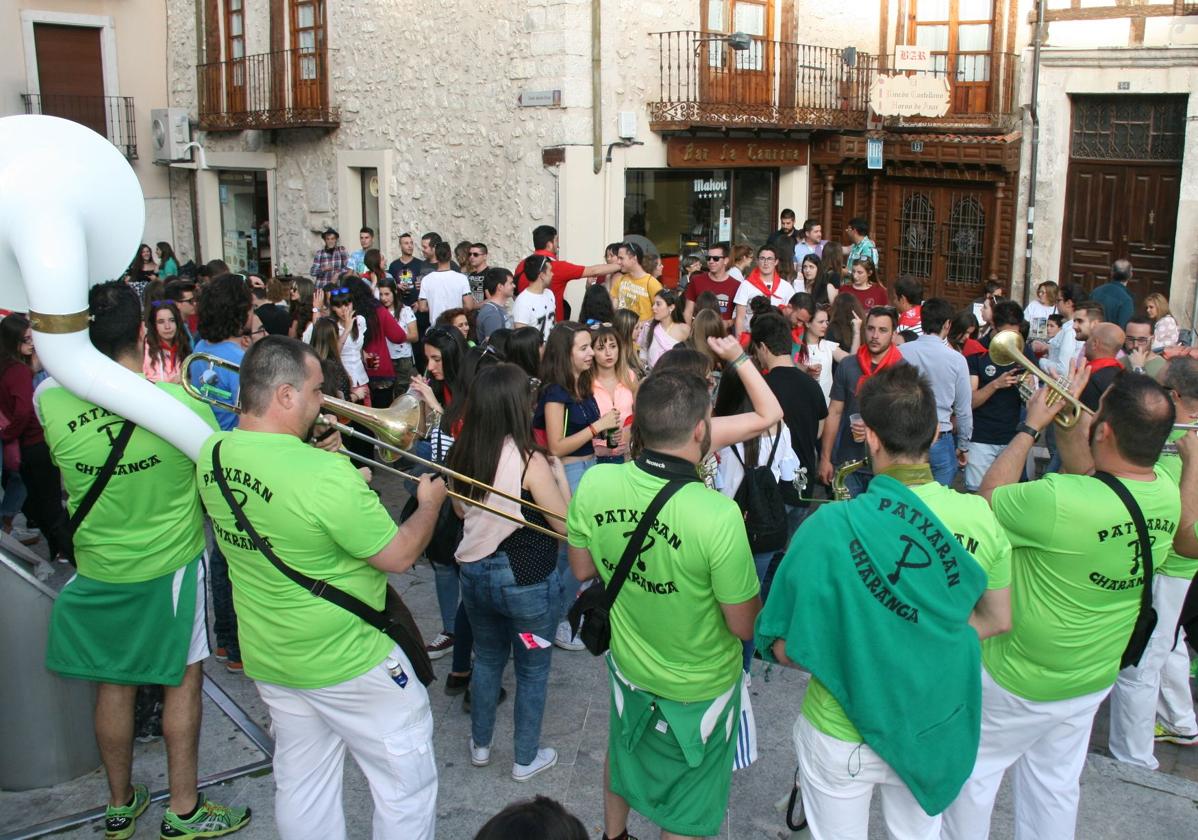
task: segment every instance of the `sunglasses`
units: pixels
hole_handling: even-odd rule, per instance
[[[726,256],[712,255],[706,255],[705,259],[709,262],[714,261],[720,261],[726,259]]]
[[[612,322],[601,322],[595,319],[588,319],[585,323],[588,329],[595,330],[602,328],[612,328],[613,326]]]
[[[468,252],[468,256],[473,257],[480,257],[484,255],[480,252]]]

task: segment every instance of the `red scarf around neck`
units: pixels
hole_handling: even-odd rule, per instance
[[[1089,361],[1088,365],[1092,374],[1102,369],[1121,366],[1121,362],[1116,358],[1107,357]]]
[[[772,286],[767,288],[764,283],[759,269],[755,268],[745,280],[760,291],[772,302],[774,292],[778,287],[779,283],[777,274],[772,275],[774,279]]]
[[[857,352],[856,358],[863,374],[856,383],[855,392],[859,392],[861,386],[866,379],[886,368],[896,365],[902,360],[902,356],[897,346],[891,344],[886,353],[880,361],[874,364],[868,345],[862,345]]]

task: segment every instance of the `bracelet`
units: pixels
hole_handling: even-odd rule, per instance
[[[737,358],[730,363],[729,370],[736,370],[741,365],[750,360],[746,353],[742,352]]]
[[[593,437],[597,437],[598,434],[593,424],[588,424],[588,429]]]
[[[1026,423],[1021,423],[1017,426],[1016,433],[1025,433],[1032,437],[1033,441],[1038,441],[1038,440],[1042,431],[1038,430]]]
[[[313,313],[320,313],[322,310],[318,307],[313,307],[312,310]]]

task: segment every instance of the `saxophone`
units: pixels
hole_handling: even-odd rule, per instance
[[[836,471],[832,483],[833,501],[841,501],[848,500],[852,497],[845,484],[847,477],[852,473],[868,465],[868,459],[860,459],[843,463]]]

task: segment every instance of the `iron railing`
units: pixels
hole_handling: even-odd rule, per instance
[[[197,66],[200,129],[212,131],[301,127],[336,127],[339,123],[339,110],[330,105],[328,83],[328,51],[297,48],[252,55],[230,60],[201,64]]]
[[[879,70],[880,73],[915,75],[923,74],[946,79],[949,87],[949,110],[942,117],[928,117],[920,116],[885,119],[903,125],[944,124],[995,125],[1016,112],[1016,73],[1019,63],[1019,55],[1004,53],[976,53],[960,55],[933,53],[931,70]],[[893,68],[895,64],[894,55],[884,56],[884,67]]]
[[[660,85],[658,100],[649,103],[650,121],[655,130],[681,129],[695,126],[779,129],[808,128],[865,129],[869,87],[876,65],[876,57],[857,51],[751,38],[747,49],[733,50],[727,36],[697,31],[654,32],[658,40]]]
[[[105,137],[123,152],[128,161],[138,158],[136,139],[134,101],[132,97],[47,94],[28,94],[21,94],[26,114],[56,116],[85,125]]]

